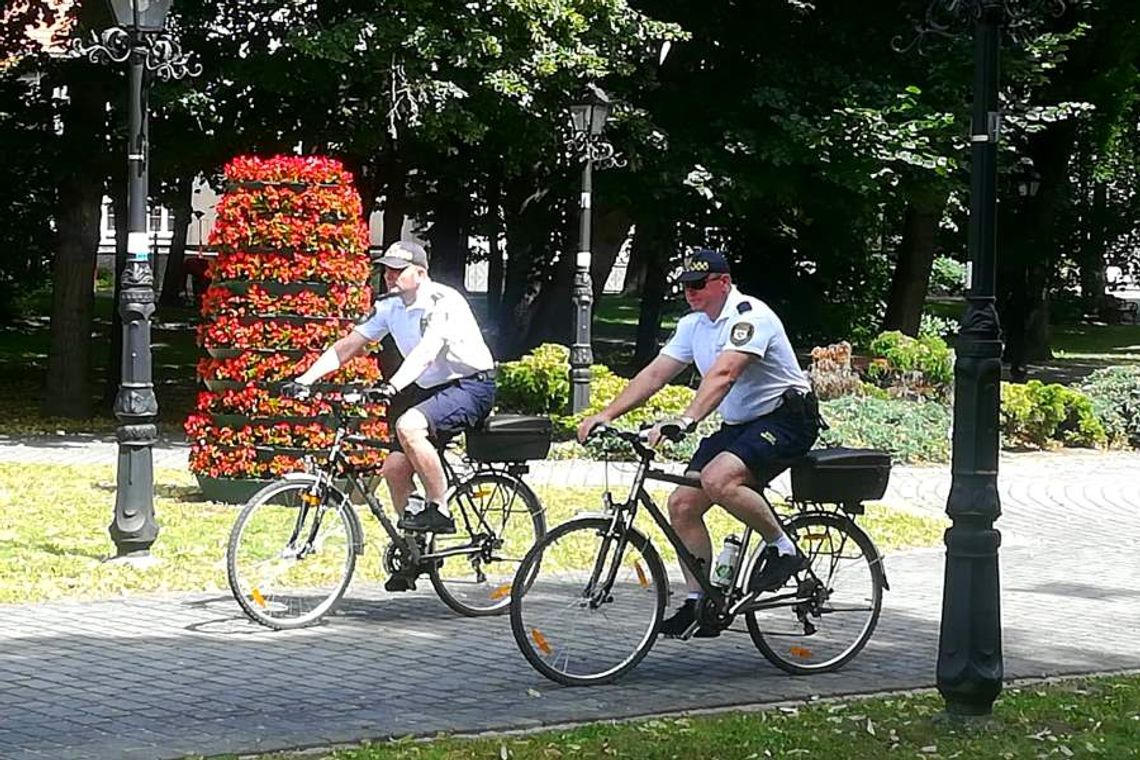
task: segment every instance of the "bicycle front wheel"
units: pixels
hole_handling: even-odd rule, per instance
[[[354,523],[344,510],[352,509],[331,490],[319,502],[309,495],[314,482],[313,478],[291,478],[270,484],[254,495],[240,513],[231,532],[227,553],[227,577],[235,598],[250,618],[273,629],[291,629],[313,624],[334,608],[350,583],[355,564],[357,538]]]
[[[791,674],[808,674],[836,670],[856,656],[872,635],[880,613],[884,580],[880,555],[868,536],[847,517],[819,512],[796,515],[784,527],[809,560],[809,568],[795,575],[776,595],[795,596],[786,602],[773,602],[778,605],[746,614],[747,627],[754,644],[771,663]],[[758,564],[753,571],[754,577],[761,569]]]
[[[516,572],[526,554],[545,534],[546,525],[543,508],[536,494],[520,480],[497,473],[478,473],[456,486],[447,504],[457,524],[457,534],[434,536],[431,553],[446,555],[431,562],[429,577],[437,594],[448,607],[463,615],[480,616],[500,614],[506,611],[511,601],[511,585]]]
[[[644,534],[632,529],[619,536],[610,536],[610,521],[603,518],[585,518],[569,521],[550,532],[525,558],[516,575],[512,589],[511,622],[515,641],[530,664],[547,678],[568,686],[602,684],[614,681],[635,666],[652,649],[668,598],[668,577],[658,553]]]

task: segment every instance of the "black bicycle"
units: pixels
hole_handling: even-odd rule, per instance
[[[390,449],[390,443],[352,433],[345,408],[379,398],[369,389],[344,392],[339,399],[328,399],[336,431],[327,454],[306,460],[306,471],[288,474],[257,492],[242,509],[232,529],[227,549],[227,576],[233,595],[249,618],[277,630],[313,625],[335,608],[352,580],[357,557],[364,551],[364,530],[352,501],[366,504],[390,539],[381,561],[388,574],[401,573],[414,578],[426,572],[439,598],[454,611],[467,616],[501,615],[509,606],[512,580],[524,554],[546,533],[545,514],[539,498],[521,478],[527,471],[525,460],[543,458],[550,445],[549,420],[511,415],[490,417],[479,430],[467,432],[467,451],[458,468],[440,451],[449,486],[447,503],[458,529],[454,535],[406,534],[397,529],[372,491],[381,465],[354,464],[353,452],[365,449]]]
[[[602,513],[583,514],[553,529],[531,549],[519,567],[512,590],[511,624],[514,637],[524,657],[543,675],[566,686],[611,683],[636,666],[654,645],[669,599],[669,578],[659,553],[647,536],[633,525],[640,508],[647,510],[705,593],[696,622],[682,638],[691,637],[699,627],[726,630],[741,615],[756,648],[776,666],[795,675],[838,670],[861,650],[875,630],[887,581],[878,549],[854,520],[865,500],[881,498],[889,473],[889,457],[879,452],[844,449],[812,451],[792,466],[792,514],[778,516],[786,533],[795,541],[808,560],[805,568],[774,592],[760,592],[755,581],[762,568],[763,543],[749,555],[753,530],[745,528],[738,555],[725,585],[714,585],[704,562],[688,551],[644,488],[646,479],[699,487],[698,481],[650,467],[654,454],[638,433],[601,425],[592,434],[628,442],[640,457],[627,500],[619,504],[607,490]]]

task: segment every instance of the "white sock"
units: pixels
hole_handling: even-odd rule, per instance
[[[449,509],[445,503],[432,501],[433,502],[429,502],[434,505],[441,515],[446,517],[450,517],[450,513]]]
[[[780,555],[789,555],[794,556],[796,553],[796,545],[790,540],[786,534],[782,534],[774,543]]]

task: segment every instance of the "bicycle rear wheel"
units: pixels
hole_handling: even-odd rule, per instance
[[[456,535],[435,535],[431,549],[433,553],[456,552],[433,563],[429,572],[430,581],[441,600],[456,612],[469,616],[483,616],[505,613],[510,604],[512,583],[516,572],[526,554],[546,533],[544,510],[536,494],[520,480],[498,473],[477,473],[455,487],[448,503],[458,529]]]
[[[354,522],[346,512],[350,507],[331,490],[316,504],[310,494],[315,478],[289,478],[271,484],[254,495],[240,513],[231,532],[227,553],[227,576],[233,594],[245,613],[255,621],[275,629],[291,629],[313,624],[332,609],[344,594],[353,574],[358,539]]]
[[[517,572],[512,589],[511,621],[513,635],[520,650],[533,667],[549,679],[570,686],[610,683],[634,667],[652,649],[667,601],[669,589],[668,577],[658,553],[643,533],[629,530],[623,543],[608,535],[610,521],[603,518],[582,518],[559,525],[531,550]],[[613,584],[605,583],[612,573]]]
[[[784,528],[808,558],[811,567],[796,574],[778,594],[797,594],[786,605],[756,610],[746,614],[746,623],[754,644],[771,663],[792,674],[808,674],[836,670],[852,659],[865,645],[873,633],[880,613],[884,580],[880,556],[869,537],[850,518],[828,513],[817,512],[795,515]],[[758,564],[753,570],[753,578],[761,570]]]

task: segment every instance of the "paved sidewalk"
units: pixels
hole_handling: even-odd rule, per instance
[[[475,620],[453,616],[429,591],[394,596],[354,587],[338,615],[316,629],[276,634],[246,622],[228,595],[153,596],[93,603],[71,602],[0,608],[0,758],[162,758],[326,744],[402,734],[521,727],[685,709],[933,685],[944,554],[932,549],[894,554],[885,560],[890,583],[879,628],[865,651],[841,672],[798,679],[767,665],[744,634],[685,644],[663,640],[623,682],[585,690],[558,687],[533,672],[516,650],[505,619]],[[1004,455],[1001,469],[1003,622],[1007,677],[1022,677],[1140,667],[1140,520],[1140,455],[1067,452],[1058,454]],[[898,468],[887,500],[932,513],[942,512],[949,481],[947,468]],[[596,478],[594,468],[563,463],[534,474],[558,483]],[[61,461],[114,462],[114,447],[56,448]],[[38,453],[44,462],[45,450],[0,444],[0,462]],[[378,561],[370,550],[360,561]]]

